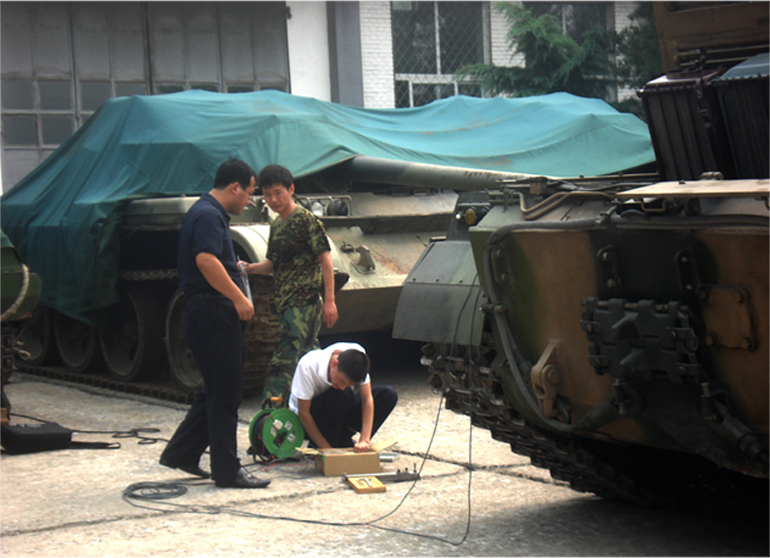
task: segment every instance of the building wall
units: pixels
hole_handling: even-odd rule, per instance
[[[283,2],[7,2],[1,2],[2,78],[2,163],[3,191],[10,188],[43,160],[90,117],[107,98],[141,94],[160,94],[192,89],[234,93],[267,89],[277,89],[329,100],[329,68],[325,4],[313,2],[293,2],[295,17],[288,24],[286,6]],[[287,27],[291,28],[293,65],[290,69]]]
[[[359,2],[342,1],[326,1],[329,42],[329,72],[331,83],[331,101],[351,106],[360,107],[364,106],[361,48],[360,10]]]
[[[637,2],[614,2],[614,23],[615,31],[619,32],[628,27],[631,23],[629,16],[637,7],[639,3]],[[622,101],[629,98],[634,98],[636,95],[636,91],[631,88],[618,88],[618,100]]]
[[[637,7],[639,3],[637,2],[614,2],[614,16],[615,30],[620,31],[628,27],[631,22],[629,16]]]
[[[363,74],[364,108],[391,108],[395,107],[394,86],[393,51],[391,24],[391,14],[390,1],[362,1],[360,5],[361,39],[361,53]]]
[[[490,8],[490,29],[491,51],[491,63],[498,66],[520,66],[524,64],[524,59],[523,55],[515,54],[509,45],[506,35],[508,31],[508,23],[503,14],[495,6],[494,1]],[[520,4],[520,2],[510,2],[514,4]]]
[[[295,1],[286,3],[291,15],[287,22],[287,33],[291,90],[292,94],[314,98],[325,101],[331,101],[331,90],[329,54],[329,40],[327,28],[327,11],[325,2]]]

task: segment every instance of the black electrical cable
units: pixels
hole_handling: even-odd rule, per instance
[[[168,442],[168,440],[163,438],[146,436],[143,434],[156,433],[161,431],[157,428],[134,428],[127,431],[97,431],[73,430],[73,432],[91,434],[113,434],[112,438],[132,438],[134,437],[140,440],[136,443],[139,445],[150,445],[160,441]]]
[[[260,514],[234,509],[224,509],[217,506],[178,504],[170,502],[164,502],[153,500],[156,505],[163,505],[170,506],[185,513],[197,513],[213,515],[220,514],[226,514],[258,519],[280,520],[308,524],[343,527],[350,526],[366,526],[385,531],[431,539],[446,543],[457,547],[464,542],[465,538],[458,544],[437,536],[407,531],[373,524],[395,513],[412,491],[418,480],[414,480],[412,485],[397,506],[390,512],[376,519],[365,522],[336,522]],[[141,505],[133,500],[149,500],[149,498],[136,497],[136,489],[131,489],[136,485],[132,485],[123,491],[122,498],[133,507],[157,511],[170,511],[151,506]],[[438,410],[433,432],[424,458],[419,470],[421,472],[428,455],[436,433],[441,411],[441,405],[443,399],[443,394],[439,402]],[[176,485],[172,483],[146,483],[153,485],[153,488],[159,491],[165,488],[170,492],[174,490]]]
[[[188,490],[184,485],[173,483],[141,482],[132,484],[123,491],[125,497],[142,500],[159,500],[175,498],[186,494]]]
[[[131,500],[151,500],[163,505],[167,505],[187,513],[216,514],[224,513],[248,518],[278,520],[317,525],[346,527],[353,526],[366,526],[388,532],[435,540],[454,546],[460,546],[466,541],[470,531],[472,510],[472,500],[471,496],[473,465],[472,460],[472,392],[469,388],[469,476],[467,498],[468,507],[465,533],[459,542],[453,542],[438,536],[387,527],[374,524],[392,515],[401,507],[413,490],[428,458],[438,428],[444,396],[442,391],[438,406],[433,431],[418,471],[417,477],[394,509],[378,518],[364,522],[336,522],[260,514],[234,509],[224,509],[217,506],[207,506],[179,504],[168,502],[158,502],[158,500],[176,497],[164,494],[172,494],[179,486],[173,483],[139,483],[129,486],[123,493],[123,500],[135,507],[158,511],[166,511],[155,507],[140,505]],[[450,355],[453,354],[462,313],[469,300],[475,283],[478,278],[477,272],[458,315]],[[144,488],[143,484],[152,490],[164,495],[163,498],[153,498],[137,496],[137,487]],[[472,346],[469,338],[468,352],[469,368],[472,372]],[[471,336],[475,323],[475,311],[471,319]],[[474,308],[477,304],[482,291],[478,289]],[[271,461],[263,465],[270,467]],[[472,385],[472,376],[468,380]],[[165,488],[169,492],[162,492]]]
[[[168,442],[168,440],[163,438],[146,436],[143,434],[147,434],[160,432],[161,429],[149,427],[147,428],[134,428],[126,431],[116,430],[86,430],[70,429],[73,433],[94,434],[111,434],[113,438],[130,438],[134,437],[139,438],[138,445],[148,445],[156,443],[158,441],[164,441]],[[26,415],[14,413],[12,416],[29,419],[44,423],[49,422],[43,419]]]
[[[315,468],[313,467],[313,463],[308,457],[301,453],[297,453],[298,461],[291,458],[272,459],[260,462],[256,462],[243,466],[247,469],[256,465],[256,470],[261,473],[267,473],[276,469],[282,473],[272,478],[286,478],[301,479],[308,478],[314,475]],[[300,470],[292,471],[293,468],[297,468]]]

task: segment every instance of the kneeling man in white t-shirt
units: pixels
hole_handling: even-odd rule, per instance
[[[308,352],[299,361],[293,379],[288,407],[297,414],[313,447],[322,448],[333,448],[353,447],[357,453],[370,450],[371,439],[396,405],[398,398],[396,391],[390,385],[372,388],[369,374],[370,362],[364,348],[360,344],[340,342],[325,348]],[[351,435],[360,432],[359,440],[354,444]]]

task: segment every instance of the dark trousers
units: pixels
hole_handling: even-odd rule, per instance
[[[180,424],[163,452],[163,457],[176,466],[197,465],[206,447],[210,447],[212,480],[227,482],[233,479],[241,465],[237,455],[237,431],[238,409],[243,396],[244,327],[231,301],[223,297],[193,300],[187,304],[184,326],[185,340],[192,351],[195,362],[203,378],[204,387],[195,399],[185,418]]]
[[[351,437],[355,432],[360,432],[362,427],[361,395],[350,387],[342,390],[331,388],[311,400],[310,412],[323,436],[330,443],[332,447],[343,448],[352,446]],[[372,430],[372,437],[397,405],[398,396],[395,390],[389,386],[372,387],[372,394],[374,402],[374,412]]]

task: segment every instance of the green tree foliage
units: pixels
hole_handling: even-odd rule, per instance
[[[620,55],[617,67],[617,74],[621,85],[634,88],[641,88],[646,83],[662,74],[661,58],[657,33],[653,16],[653,2],[641,2],[638,6],[630,15],[631,25],[619,33],[617,50]]]
[[[559,20],[551,14],[536,16],[519,4],[499,3],[494,6],[503,13],[509,25],[507,39],[514,53],[524,55],[527,67],[510,67],[479,64],[464,67],[457,73],[481,81],[483,89],[492,95],[530,96],[562,91],[583,96],[607,99],[608,86],[639,88],[662,73],[657,36],[653,16],[652,2],[641,2],[630,16],[631,25],[619,34],[608,31],[597,25],[581,35],[576,40],[564,34]],[[640,99],[634,98],[613,105],[618,109],[643,116]],[[614,67],[612,53],[618,62]]]
[[[653,2],[640,2],[636,9],[628,16],[632,23],[618,35],[616,50],[618,57],[616,72],[619,85],[637,90],[644,86],[647,82],[663,74],[658,39],[653,14]],[[646,120],[641,101],[638,97],[633,97],[611,104],[617,109],[623,112],[630,112],[642,119]]]
[[[536,16],[519,4],[500,3],[496,6],[504,15],[510,27],[506,37],[516,54],[523,54],[526,59],[526,67],[507,67],[482,64],[467,66],[461,69],[459,74],[481,80],[483,88],[493,95],[504,94],[515,96],[529,96],[564,91],[577,95],[591,97],[605,97],[607,85],[613,82],[609,54],[613,44],[613,33],[595,27],[582,35],[579,42],[563,33],[559,20],[551,14]]]

